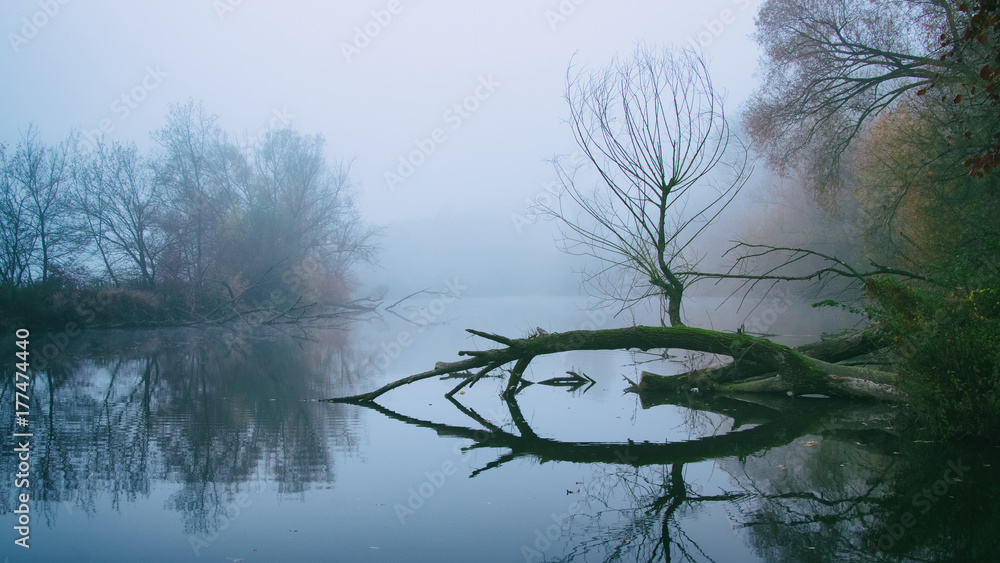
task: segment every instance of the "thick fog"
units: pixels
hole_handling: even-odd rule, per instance
[[[30,123],[36,125],[44,142],[58,142],[75,130],[85,142],[98,136],[137,143],[142,151],[155,148],[149,133],[161,127],[171,104],[200,101],[226,132],[255,137],[265,129],[287,126],[326,137],[328,162],[347,162],[364,219],[384,227],[381,267],[358,272],[365,286],[387,286],[390,298],[459,277],[471,294],[573,294],[579,290],[579,260],[556,250],[554,224],[535,220],[526,208],[552,197],[555,175],[547,159],[575,152],[563,97],[568,66],[600,68],[617,55],[628,56],[638,43],[702,49],[733,123],[753,86],[757,49],[750,37],[759,1],[739,0],[705,2],[651,1],[616,3],[593,0],[411,2],[400,0],[354,2],[223,0],[124,3],[43,0],[0,5],[6,45],[0,51],[0,70],[5,78],[4,109],[0,117],[0,142],[14,144]],[[723,222],[703,248],[712,255],[723,248],[741,221]]]

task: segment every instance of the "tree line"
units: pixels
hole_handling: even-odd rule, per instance
[[[216,116],[207,113],[199,103],[172,105],[163,127],[151,134],[156,149],[144,154],[134,143],[103,139],[83,144],[76,134],[57,144],[44,143],[37,128],[29,126],[14,145],[0,145],[0,289],[13,310],[27,293],[50,304],[57,294],[70,305],[83,290],[117,290],[116,297],[142,301],[157,320],[226,318],[220,313],[267,301],[280,291],[283,303],[346,303],[350,298],[349,278],[352,265],[374,259],[376,231],[362,220],[354,203],[347,164],[327,162],[324,138],[287,128],[266,131],[258,138],[241,140],[221,130]],[[44,309],[45,303],[33,303],[35,309]]]
[[[803,180],[820,205],[831,214],[839,214],[843,202],[856,203],[859,233],[870,261],[917,273],[920,277],[880,276],[866,280],[867,307],[873,326],[895,342],[895,358],[900,364],[899,384],[923,422],[950,435],[996,437],[1000,400],[1000,292],[1000,177],[996,171],[1000,145],[1000,1],[958,2],[946,0],[767,0],[758,13],[756,38],[763,51],[763,81],[746,108],[744,123],[754,145],[775,169]]]

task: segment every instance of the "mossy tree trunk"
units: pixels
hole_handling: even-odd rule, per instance
[[[702,370],[676,376],[655,376],[648,374],[639,385],[640,390],[686,391],[695,386],[703,391],[816,393],[832,396],[886,400],[895,400],[891,374],[866,369],[835,365],[804,355],[789,347],[743,333],[728,333],[681,326],[661,327],[636,326],[626,328],[544,334],[522,339],[513,339],[469,329],[471,333],[501,344],[502,348],[480,351],[460,351],[459,355],[472,357],[449,363],[439,363],[434,369],[395,381],[372,392],[331,400],[337,402],[368,403],[394,388],[432,377],[467,372],[464,379],[449,395],[505,364],[515,362],[504,394],[509,396],[519,391],[522,375],[529,362],[537,356],[579,350],[682,349],[733,357],[732,370]],[[741,374],[741,364],[750,367]]]

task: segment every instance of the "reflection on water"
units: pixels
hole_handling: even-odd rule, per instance
[[[113,510],[151,494],[155,482],[178,484],[163,506],[183,519],[185,533],[209,536],[217,531],[221,514],[248,482],[264,479],[281,494],[302,492],[312,483],[333,483],[337,471],[328,446],[354,449],[357,411],[317,406],[314,399],[329,392],[331,378],[351,377],[343,341],[292,341],[284,338],[234,339],[225,331],[168,330],[131,332],[115,331],[89,334],[79,340],[44,372],[35,376],[32,392],[32,497],[35,509],[52,524],[57,510],[80,511],[99,519],[98,497],[105,497]],[[14,498],[11,480],[3,479],[2,510],[10,515]],[[12,420],[10,388],[4,387],[3,420]],[[4,457],[4,474],[14,474],[14,457]],[[5,439],[4,454],[15,446]],[[4,382],[12,379],[6,370]]]
[[[374,409],[318,402],[319,398],[351,393],[395,374],[377,371],[376,361],[399,330],[392,326],[363,331],[338,330],[313,333],[309,338],[233,336],[225,331],[166,330],[100,332],[79,337],[34,380],[32,391],[32,549],[18,552],[8,531],[2,553],[15,560],[135,560],[356,561],[713,561],[988,560],[997,552],[997,448],[966,449],[916,441],[896,425],[890,408],[784,397],[732,398],[695,396],[679,406],[656,398],[621,395],[615,370],[628,371],[626,355],[577,355],[566,361],[596,377],[600,385],[585,393],[532,386],[514,401],[503,403],[487,381],[450,404],[441,396],[454,382],[413,388]],[[0,478],[0,512],[10,531],[16,509],[13,478]],[[4,365],[0,420],[13,421],[13,366]],[[4,436],[0,473],[12,477],[16,471],[13,437]],[[538,364],[535,380],[557,374],[565,366]],[[445,349],[468,348],[468,341],[444,342]],[[395,370],[413,368],[401,354]]]

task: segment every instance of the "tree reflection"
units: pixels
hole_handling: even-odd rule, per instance
[[[727,512],[754,552],[766,561],[925,560],[980,560],[997,549],[994,527],[1000,519],[994,504],[979,502],[982,492],[959,481],[949,481],[947,500],[938,487],[939,502],[914,505],[913,495],[941,480],[953,457],[971,454],[966,449],[943,454],[940,445],[915,442],[893,427],[892,409],[837,401],[756,397],[752,401],[722,396],[686,396],[676,401],[697,410],[689,423],[697,438],[675,443],[613,443],[562,441],[547,438],[527,423],[514,397],[505,401],[513,428],[507,430],[453,399],[452,403],[478,427],[451,425],[412,418],[372,403],[371,408],[401,422],[434,430],[438,435],[472,440],[465,450],[498,449],[496,458],[472,472],[471,478],[517,459],[590,463],[609,468],[582,491],[590,510],[571,515],[571,540],[558,561],[714,561],[711,542],[696,539],[697,516],[712,505]],[[730,486],[706,485],[686,480],[685,467],[710,460],[729,475]],[[971,459],[961,467],[978,482],[988,482],[996,494],[994,481],[983,475],[990,463]],[[719,428],[718,417],[699,416],[697,412],[723,414],[732,421],[728,428]],[[647,405],[670,402],[670,398],[643,398]],[[959,514],[970,506],[977,506],[975,518]],[[915,524],[903,514],[913,513]]]
[[[759,559],[798,561],[887,560],[988,560],[997,550],[1000,485],[994,477],[996,453],[918,442],[893,426],[892,409],[826,400],[686,394],[680,397],[641,396],[643,406],[683,405],[691,440],[667,443],[558,440],[526,418],[515,396],[504,403],[510,418],[490,420],[456,399],[451,402],[469,424],[447,424],[415,418],[372,404],[373,409],[394,420],[468,442],[464,449],[494,453],[471,473],[473,478],[520,460],[584,463],[599,473],[573,494],[589,507],[568,517],[558,558],[565,561],[722,561],[715,538],[707,539],[699,520],[712,513],[724,514]],[[311,398],[332,395],[325,386],[356,383],[358,365],[363,365],[340,333],[295,341],[218,332],[172,330],[136,332],[101,332],[98,338],[82,338],[34,379],[31,396],[33,508],[53,525],[63,505],[94,515],[105,502],[115,508],[153,495],[156,484],[168,484],[167,509],[178,512],[188,534],[214,535],[251,482],[274,482],[280,495],[302,495],[317,484],[331,484],[338,478],[333,450],[357,452],[356,421],[362,411],[354,405],[320,403]],[[7,365],[0,388],[0,418],[12,420],[12,367]],[[0,470],[11,476],[16,468],[10,433],[1,438]],[[13,480],[0,480],[0,513],[14,510]],[[706,467],[725,476],[706,480]]]
[[[213,534],[235,495],[245,491],[248,483],[262,477],[276,484],[280,495],[299,495],[314,483],[333,483],[337,476],[329,445],[349,451],[357,447],[352,425],[331,429],[326,423],[332,407],[309,399],[326,393],[332,377],[355,377],[353,371],[331,373],[328,365],[351,366],[357,364],[343,338],[290,341],[282,337],[262,338],[224,332],[170,330],[166,331],[111,331],[79,337],[45,372],[35,375],[31,393],[32,455],[32,498],[51,526],[65,503],[94,516],[97,504],[107,498],[113,509],[151,494],[153,483],[176,484],[165,505],[183,515],[186,533]],[[2,513],[12,512],[12,480],[1,481]],[[357,415],[356,410],[333,405],[336,416],[349,420]],[[10,368],[4,367],[4,399],[12,393]],[[14,474],[14,459],[5,455],[0,461],[5,474]],[[0,416],[12,421],[12,400],[3,400]],[[3,452],[13,451],[9,435],[4,438]]]

